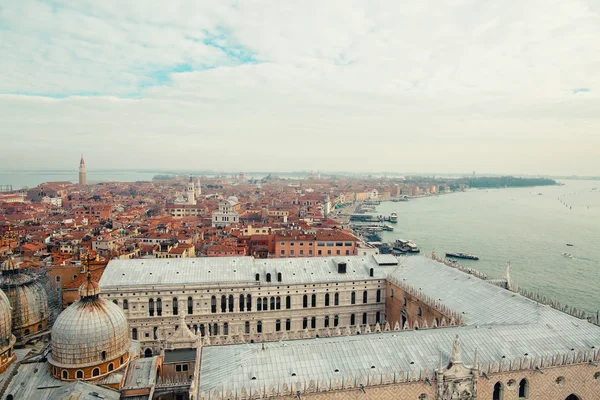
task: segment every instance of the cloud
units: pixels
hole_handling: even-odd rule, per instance
[[[558,172],[556,154],[580,151],[570,173],[596,173],[600,168],[597,134],[600,122],[594,110],[600,108],[600,96],[590,90],[581,99],[572,96],[600,83],[600,54],[586,49],[600,47],[600,11],[587,1],[509,1],[498,4],[466,0],[446,2],[341,1],[269,2],[202,2],[38,1],[25,0],[4,4],[0,12],[0,139],[9,144],[9,154],[0,164],[26,162],[28,166],[46,166],[47,162],[32,155],[37,152],[60,155],[53,163],[67,168],[82,150],[91,166],[108,159],[113,167],[158,166],[166,168],[261,169],[322,169],[455,171],[483,170],[520,173]]]

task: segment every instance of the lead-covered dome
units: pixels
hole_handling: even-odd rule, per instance
[[[49,360],[54,367],[72,369],[106,365],[116,360],[115,369],[127,360],[131,342],[129,336],[127,320],[122,310],[115,304],[105,299],[99,297],[100,289],[96,283],[92,281],[88,272],[88,280],[80,287],[79,292],[82,297],[62,312],[54,323],[51,334],[51,354]],[[102,376],[105,369],[100,368]],[[112,371],[108,367],[107,372]]]
[[[21,342],[29,336],[46,329],[47,323],[50,313],[47,294],[43,285],[33,276],[23,272],[11,256],[1,264],[0,289],[4,291],[9,300],[11,306],[12,324],[12,330],[18,341]]]
[[[2,290],[0,290],[0,348],[2,348],[4,343],[8,343],[10,340],[12,335],[11,328],[11,310],[10,303],[8,299]]]

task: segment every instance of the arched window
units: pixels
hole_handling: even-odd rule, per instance
[[[262,310],[262,298],[258,297],[260,298],[257,298],[257,310],[260,311]]]
[[[252,298],[250,294],[247,295],[247,300],[246,305],[247,311],[252,311]]]
[[[326,293],[325,296],[324,304],[325,306],[329,306],[330,301],[330,297],[329,293]]]
[[[256,273],[258,274],[255,274],[255,281],[260,281],[260,274]]]
[[[176,297],[175,296],[172,300],[172,311],[173,315],[178,315],[178,298]]]
[[[281,330],[281,321],[278,319],[277,318],[275,326],[276,330],[276,332],[282,331]]]
[[[270,299],[270,310],[274,310],[275,308],[275,299],[276,298],[272,297]]]
[[[376,302],[381,302],[381,291],[379,288],[376,293]]]
[[[83,379],[84,376],[83,371],[79,370],[76,373],[76,379]]]
[[[282,274],[279,272],[277,275],[277,280],[278,282],[282,282]]]
[[[529,396],[529,385],[527,379],[522,379],[519,384],[519,398],[523,399],[527,399]]]
[[[303,295],[303,308],[307,308],[308,306],[308,297],[307,295]]]
[[[120,364],[121,366],[124,362],[124,358],[122,355],[120,358]]]
[[[406,308],[407,304],[407,298],[405,297],[403,297],[403,306],[405,306]]]
[[[325,316],[324,319],[324,327],[329,327],[329,316]]]
[[[363,304],[366,304],[368,299],[368,293],[367,291],[363,291]]]
[[[303,329],[307,329],[308,325],[308,321],[306,317],[304,317],[303,320]]]
[[[158,339],[158,334],[157,336],[158,330],[158,329],[159,328],[155,327],[153,329],[153,336],[155,340]]]
[[[223,325],[223,335],[226,336],[228,335],[228,324],[226,321]]]
[[[286,331],[289,331],[291,328],[291,321],[290,319],[286,319]]]
[[[29,329],[25,329],[24,334],[25,335],[29,335],[30,334],[30,330]]]
[[[123,308],[124,310],[128,310],[128,301],[129,300],[125,299],[123,301]]]
[[[281,299],[278,295],[276,298],[276,309],[279,310],[281,309]]]
[[[257,321],[257,333],[262,333],[262,321]]]
[[[422,309],[420,305],[418,308],[418,317],[422,317]]]
[[[108,368],[108,372],[110,372],[114,370],[114,365],[113,363],[109,363]]]
[[[316,329],[316,317],[312,317],[311,320],[311,327],[312,329]]]
[[[227,304],[226,305],[227,299],[225,295],[222,295],[221,298],[221,312],[226,312]]]
[[[118,305],[118,300],[114,299],[116,300],[113,300],[113,303],[116,305]]]
[[[578,396],[574,394],[570,394],[565,400],[580,400],[582,399]]]
[[[245,323],[245,331],[244,329],[245,334],[249,334],[250,332],[250,323],[251,322],[247,321]]]
[[[95,368],[92,373],[92,376],[95,377],[100,375],[100,370],[99,368]]]
[[[234,310],[234,299],[233,295],[229,295],[228,300],[228,310],[229,312],[233,312]]]
[[[334,295],[334,305],[337,306],[339,305],[339,293],[336,292]]]
[[[134,340],[138,340],[138,333],[137,328],[133,328],[132,331],[132,339]]]
[[[374,276],[374,269],[372,268],[370,268],[369,272],[369,276],[372,277]]]
[[[268,301],[267,297],[263,297],[263,310],[268,310]]]
[[[188,308],[187,312],[188,314],[192,314],[193,312],[193,301],[192,297],[188,297],[187,302],[187,308]],[[215,307],[216,309],[216,305],[215,303]]]
[[[57,283],[61,281],[61,279],[60,275],[57,275],[55,279]]]
[[[351,304],[356,304],[356,294],[355,292],[351,292]]]
[[[245,297],[242,293],[239,297],[239,311],[243,312],[244,311]]]
[[[65,370],[63,370],[62,373],[62,379],[66,379],[64,380],[68,379],[68,372]]]
[[[199,327],[199,329],[201,337],[204,337],[206,332],[205,331],[205,326],[204,324],[200,324]]]
[[[157,316],[161,316],[162,314],[162,302],[161,298],[157,298],[156,302],[157,312]]]
[[[215,335],[215,336],[219,334],[219,325],[216,323],[214,323],[213,326],[213,335]]]
[[[268,273],[266,275],[266,282],[271,282],[271,275],[272,274]]]
[[[367,324],[367,313],[363,313],[362,318],[362,324],[365,325]]]
[[[334,317],[334,327],[337,327],[339,323],[339,317],[340,316],[336,315]]]
[[[355,325],[355,314],[351,314],[350,317],[350,325],[353,326]]]
[[[316,302],[317,304],[316,298],[317,298],[316,294],[312,294],[311,299],[311,307],[316,307]]]
[[[494,386],[492,400],[503,400],[504,388],[502,383],[501,382],[497,382]]]
[[[151,349],[149,348],[147,348],[144,353],[144,357],[147,358],[148,358],[152,357],[153,353]]]
[[[286,296],[286,309],[290,309],[291,307],[291,298],[290,296]]]
[[[380,318],[381,314],[378,310],[376,313],[376,323],[380,323]]]
[[[390,289],[390,296],[393,300],[394,296],[394,290],[392,289]]]
[[[148,302],[148,306],[149,316],[154,316],[154,301],[151,297]]]
[[[102,360],[106,360],[106,351],[102,351],[101,354],[101,356]]]

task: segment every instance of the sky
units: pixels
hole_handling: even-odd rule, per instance
[[[140,168],[236,171],[367,171],[460,173],[470,171],[513,174],[600,175],[600,1],[558,0],[338,1],[236,1],[68,0],[64,1],[0,0],[0,138],[3,150],[0,169],[77,168],[82,152],[89,168]]]

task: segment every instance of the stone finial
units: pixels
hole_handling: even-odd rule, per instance
[[[507,289],[512,291],[512,286],[510,276],[510,263],[507,263],[505,269],[505,277],[506,281]]]
[[[443,372],[444,368],[443,363],[443,352],[441,351],[440,350],[439,367],[439,371],[440,373]]]
[[[474,352],[474,358],[473,365],[473,369],[477,369],[479,368],[478,361],[478,354],[477,347]]]
[[[451,359],[451,363],[454,364],[462,364],[461,357],[460,340],[458,335],[456,335],[453,345]]]

